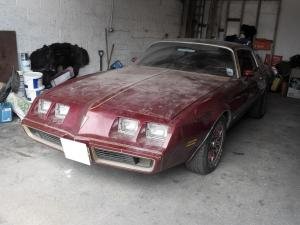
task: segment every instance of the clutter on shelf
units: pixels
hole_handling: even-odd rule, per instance
[[[89,56],[87,51],[77,45],[73,45],[69,43],[55,43],[48,46],[46,44],[41,48],[36,50],[30,55],[31,65],[32,70],[34,71],[43,73],[43,84],[46,88],[50,88],[52,80],[57,78],[57,74],[69,67],[73,67],[74,78],[79,74],[79,69],[89,63]]]
[[[31,102],[33,102],[36,97],[40,95],[45,88],[46,87],[42,84],[42,80],[43,74],[39,72],[35,72],[30,71],[23,73],[24,82],[25,92],[27,99]]]
[[[297,67],[298,68],[293,68],[291,71],[288,87],[287,96],[289,97],[296,98],[300,99],[300,67]],[[299,64],[297,65],[299,66]]]
[[[66,69],[56,74],[52,79],[50,83],[52,88],[53,87],[54,87],[74,77],[75,77],[75,75],[72,67],[67,67]]]
[[[16,93],[11,92],[7,97],[6,101],[11,104],[13,112],[22,120],[25,116],[27,113],[31,105],[31,104],[26,98],[18,96]]]
[[[20,71],[17,71],[13,68],[10,76],[7,82],[0,82],[0,93],[1,113],[0,122],[8,122],[9,120],[8,112],[14,111],[22,120],[25,116],[35,98],[41,94],[45,90],[56,86],[68,80],[77,76],[80,68],[88,64],[89,62],[89,57],[86,50],[75,45],[67,43],[55,43],[48,46],[44,45],[42,48],[38,49],[31,54],[25,52],[20,54]]]
[[[239,36],[235,34],[234,35],[230,35],[225,37],[225,41],[234,42],[235,42],[246,45],[250,47],[252,47],[253,40],[255,35],[256,35],[257,31],[255,26],[252,26],[244,24],[240,26],[240,34]]]
[[[272,82],[271,91],[276,92],[280,90],[282,96],[294,97],[295,98],[300,98],[300,55],[295,55],[291,57],[289,61],[281,61],[282,57],[276,56],[278,59],[271,62],[273,63],[271,63],[274,74],[274,77]],[[278,60],[279,58],[280,57],[280,60]]]
[[[29,58],[29,54],[27,53],[21,53],[20,56],[20,63],[21,71],[26,72],[31,71],[31,62]]]
[[[123,64],[118,60],[116,60],[110,67],[110,69],[118,69],[123,68]]]

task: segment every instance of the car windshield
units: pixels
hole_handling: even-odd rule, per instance
[[[235,68],[233,59],[233,55],[231,51],[225,48],[201,44],[191,44],[171,42],[161,42],[151,46],[146,52],[145,54],[137,64],[144,66],[167,68],[184,71],[188,71],[200,73],[204,73],[222,76],[228,76],[230,77],[235,75]]]

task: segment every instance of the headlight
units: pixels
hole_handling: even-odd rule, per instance
[[[118,125],[118,131],[119,133],[123,133],[129,135],[135,135],[138,129],[139,123],[137,120],[130,119],[124,118],[119,118]]]
[[[60,119],[64,119],[65,117],[68,113],[70,107],[69,106],[57,103],[55,109],[55,117]]]
[[[162,140],[166,138],[167,136],[168,130],[168,126],[154,123],[149,123],[147,124],[146,133],[146,137],[150,139],[158,139]]]
[[[38,113],[42,114],[46,114],[48,111],[51,105],[51,102],[46,100],[40,99],[38,105]]]

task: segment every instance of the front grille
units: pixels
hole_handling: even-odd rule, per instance
[[[114,152],[102,150],[103,149],[99,149],[95,148],[94,151],[97,158],[105,160],[110,161],[127,164],[129,165],[141,167],[145,168],[149,168],[152,167],[153,163],[153,160],[147,159],[145,158],[135,157],[121,153]]]
[[[32,134],[33,135],[40,138],[44,140],[52,143],[59,146],[63,146],[61,144],[60,138],[44,132],[37,130],[33,128],[29,128],[29,129]]]

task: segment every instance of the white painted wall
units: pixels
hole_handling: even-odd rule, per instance
[[[283,55],[284,59],[288,59],[292,56],[296,54],[300,54],[300,0],[283,0],[282,5],[282,9],[279,24],[276,49],[275,50],[275,54]]]
[[[286,61],[292,56],[296,54],[300,54],[300,0],[282,0],[282,5],[277,36],[276,46],[275,50],[275,54],[283,56]],[[264,38],[272,40],[275,26],[277,8],[279,4],[275,1],[263,1],[262,4],[257,36],[259,38]],[[250,25],[255,25],[257,4],[257,1],[247,0],[245,8],[244,23]],[[241,1],[233,1],[230,8],[230,17],[239,17],[241,8]],[[239,32],[239,23],[230,23],[227,30],[229,35],[235,34]],[[265,51],[261,51],[260,55],[264,56]],[[223,19],[222,23],[223,27],[225,22]]]
[[[77,44],[87,50],[90,56],[90,64],[82,69],[79,73],[84,74],[91,73],[99,70],[99,61],[98,50],[101,49],[105,50],[105,29],[109,24],[111,13],[112,0],[0,0],[0,30],[13,30],[17,31],[18,52],[31,52],[41,47],[45,44],[50,44],[56,42],[69,42],[73,44]],[[115,50],[113,54],[113,61],[118,58],[123,63],[127,64],[133,56],[139,56],[149,43],[163,38],[167,32],[170,38],[176,38],[179,34],[182,5],[180,0],[114,0],[115,7],[113,21],[112,25],[115,31],[109,34],[109,45],[115,44]]]

